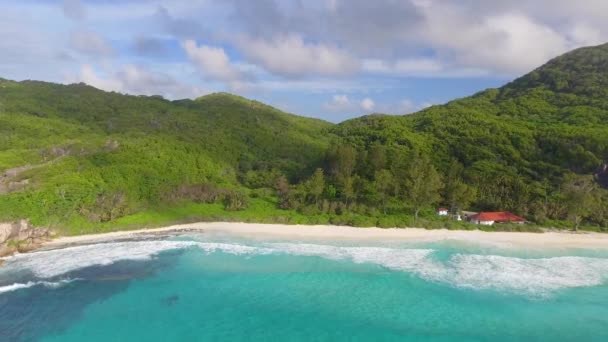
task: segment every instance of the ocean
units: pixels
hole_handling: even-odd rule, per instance
[[[226,234],[198,234],[155,236],[42,251],[7,258],[0,270],[0,341],[415,341],[608,341],[608,251],[585,249],[519,249],[484,246],[454,241],[416,243],[332,241],[314,240],[301,241],[234,237]]]

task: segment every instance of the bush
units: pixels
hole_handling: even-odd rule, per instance
[[[360,215],[354,215],[350,221],[350,225],[357,227],[375,227],[377,222],[376,218]]]
[[[238,191],[230,191],[225,194],[223,202],[225,210],[230,211],[237,211],[246,209],[248,205],[248,200],[247,196],[242,193]]]
[[[397,219],[394,217],[390,216],[386,216],[384,217],[380,217],[377,221],[377,226],[381,228],[393,228],[398,227]]]

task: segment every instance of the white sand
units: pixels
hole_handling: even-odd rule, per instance
[[[92,243],[118,239],[135,237],[148,234],[177,232],[182,231],[195,231],[230,234],[240,236],[266,238],[275,238],[299,240],[340,240],[414,242],[425,242],[450,240],[506,247],[529,248],[608,248],[608,234],[555,232],[538,233],[492,232],[473,231],[429,230],[416,228],[398,229],[364,228],[358,228],[338,226],[317,226],[295,225],[261,224],[215,222],[217,223],[197,223],[171,226],[162,228],[145,229],[130,231],[121,231],[102,234],[76,236],[68,237],[60,237],[45,243],[42,247],[51,248],[74,244]]]

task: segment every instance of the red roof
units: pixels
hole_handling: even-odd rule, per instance
[[[446,208],[438,208],[437,211],[448,211],[448,209]]]
[[[482,212],[472,216],[471,217],[472,220],[481,221],[508,222],[525,222],[525,219],[514,214],[509,212]]]

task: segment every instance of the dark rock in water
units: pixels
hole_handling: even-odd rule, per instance
[[[172,306],[176,304],[179,300],[179,296],[177,295],[174,295],[163,298],[162,300],[165,305]]]

